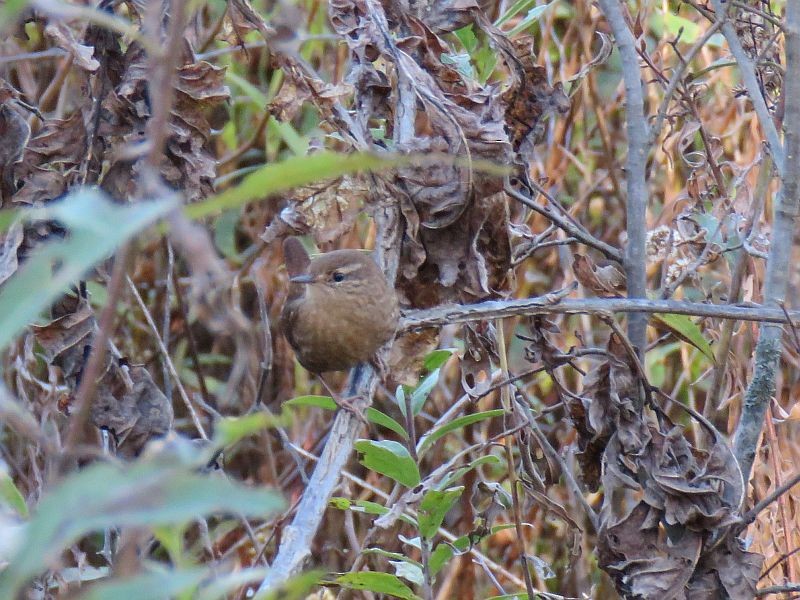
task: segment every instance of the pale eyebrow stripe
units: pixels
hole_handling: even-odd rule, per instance
[[[338,268],[335,270],[344,274],[348,274],[356,271],[361,269],[363,265],[360,263],[351,263]]]

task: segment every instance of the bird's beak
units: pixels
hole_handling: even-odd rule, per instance
[[[297,276],[290,277],[290,281],[294,283],[304,284],[308,284],[313,283],[316,279],[311,275],[307,274],[295,275]]]

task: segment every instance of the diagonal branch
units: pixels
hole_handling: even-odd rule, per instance
[[[729,16],[728,10],[731,5],[722,0],[712,0],[718,21],[723,16],[722,32],[728,44],[732,54],[741,72],[742,79],[770,148],[774,163],[780,174],[784,175],[785,152],[776,126],[762,93],[753,62],[744,49]],[[787,17],[787,48],[789,35],[791,31]],[[787,73],[792,73],[791,68],[792,66],[787,59]],[[795,3],[789,2],[787,6]]]

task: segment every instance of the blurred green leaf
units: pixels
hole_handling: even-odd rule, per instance
[[[277,418],[265,412],[258,412],[238,417],[226,417],[219,420],[215,426],[214,439],[214,446],[217,448],[233,445],[242,439],[263,429],[276,425]]]
[[[558,0],[553,0],[548,4],[542,5],[531,8],[523,19],[508,32],[507,36],[512,37],[520,33],[528,28],[540,19],[543,14],[550,8],[556,4]]]
[[[317,586],[324,575],[324,571],[312,570],[303,573],[291,579],[274,592],[257,594],[254,600],[300,600],[307,597],[308,593],[312,587]],[[212,600],[202,595],[198,600]]]
[[[205,200],[184,207],[185,214],[190,218],[197,219],[241,206],[251,201],[263,199],[274,194],[317,181],[339,177],[345,174],[386,169],[409,161],[406,157],[384,157],[369,153],[357,153],[347,154],[331,152],[321,152],[308,156],[298,156],[276,163],[263,166],[247,176],[238,184]]]
[[[233,261],[239,261],[240,256],[236,249],[236,230],[240,216],[239,210],[229,210],[224,212],[217,218],[213,228],[214,240],[215,245],[225,257]]]
[[[419,506],[418,511],[419,530],[422,537],[427,540],[431,540],[436,534],[443,521],[446,514],[460,497],[464,490],[463,486],[452,488],[443,491],[432,489],[426,492]]]
[[[32,322],[61,295],[85,275],[90,268],[113,253],[118,246],[178,205],[171,199],[142,202],[135,204],[115,204],[97,189],[83,188],[70,194],[62,200],[25,212],[26,218],[33,220],[57,220],[70,231],[64,238],[43,243],[0,288],[0,348],[4,348],[16,335]]]
[[[371,407],[368,407],[365,414],[367,419],[371,422],[386,428],[396,433],[407,440],[409,436],[404,427],[393,418]],[[335,410],[339,408],[330,396],[321,396],[309,395],[294,398],[284,403],[284,406],[311,406],[328,410]]]
[[[704,337],[699,327],[686,315],[668,314],[653,314],[654,318],[660,322],[665,326],[680,339],[694,346],[709,358],[713,362],[715,362],[714,354],[710,344]]]
[[[14,482],[5,469],[0,466],[0,503],[10,507],[22,518],[28,518],[29,514],[28,508],[24,498],[18,489]]]
[[[419,600],[418,596],[396,576],[388,573],[368,572],[362,571],[360,572],[348,573],[337,578],[333,581],[342,587],[355,590],[367,590],[376,593],[386,594],[406,600]]]
[[[123,598],[127,600],[168,600],[182,592],[196,587],[204,578],[209,576],[209,571],[205,569],[191,569],[189,570],[167,570],[142,574],[133,577],[94,583],[80,596],[81,600],[117,600]]]
[[[508,8],[505,13],[496,20],[494,26],[499,27],[506,22],[521,12],[529,10],[536,5],[537,0],[518,0]]]
[[[25,531],[25,537],[8,567],[0,575],[0,598],[13,598],[22,584],[42,570],[67,547],[86,534],[112,527],[152,527],[174,523],[185,523],[204,515],[220,512],[232,512],[264,517],[281,509],[285,503],[277,493],[262,489],[251,489],[216,476],[197,473],[195,464],[173,454],[156,456],[121,466],[97,463],[71,475],[59,486],[45,493]],[[193,449],[188,444],[185,452]]]
[[[387,476],[407,487],[412,488],[419,484],[420,478],[418,467],[406,448],[398,442],[387,440],[382,441],[360,440],[355,443],[356,450],[362,454],[361,464],[374,471]]]
[[[504,415],[504,409],[493,409],[493,410],[476,413],[463,416],[443,425],[435,430],[430,431],[424,436],[420,440],[417,447],[418,454],[423,454],[431,445],[444,436],[449,433],[467,426],[471,424],[496,417]]]

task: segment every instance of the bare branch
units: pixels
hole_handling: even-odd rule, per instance
[[[624,18],[619,0],[598,0],[612,31],[621,56],[626,95],[625,102],[628,142],[628,151],[626,160],[627,222],[626,226],[628,237],[624,260],[629,298],[646,298],[646,215],[647,201],[646,164],[648,152],[648,134],[644,111],[644,101],[640,69],[636,51],[636,41]],[[645,353],[647,318],[644,314],[630,315],[628,326],[629,338],[640,354]]]
[[[780,308],[768,308],[758,305],[738,305],[732,304],[720,305],[664,300],[648,300],[625,298],[612,298],[564,299],[554,303],[552,295],[505,301],[487,301],[474,304],[441,306],[432,309],[407,311],[401,321],[401,330],[409,330],[455,323],[521,316],[530,316],[544,314],[582,314],[605,313],[678,314],[701,317],[740,320],[777,324],[788,323],[786,315]],[[800,324],[800,311],[788,311],[792,320]]]
[[[800,77],[793,76],[784,79],[785,115],[786,163],[782,171],[782,186],[776,198],[772,235],[764,289],[764,304],[769,307],[780,306],[786,297],[791,266],[792,243],[800,207]],[[753,377],[746,391],[740,419],[735,432],[734,451],[746,482],[749,480],[766,411],[775,392],[775,379],[782,351],[783,328],[763,322],[760,329],[755,358]],[[800,66],[800,3],[790,1],[787,5],[786,22],[786,73],[796,73]],[[715,0],[715,5],[720,5],[719,0]]]

